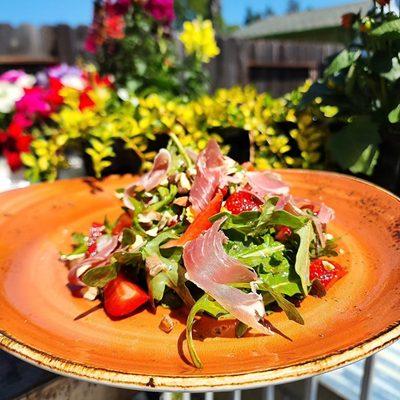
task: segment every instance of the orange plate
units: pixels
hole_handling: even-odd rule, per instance
[[[7,351],[29,362],[58,373],[112,385],[151,390],[186,390],[195,391],[253,387],[297,379],[331,370],[363,358],[394,342],[400,336],[400,202],[395,196],[369,183],[350,177],[333,173],[289,170],[281,173],[296,195],[324,201],[336,211],[336,220],[328,226],[330,232],[339,237],[345,253],[337,259],[350,271],[328,293],[324,299],[306,298],[300,310],[305,320],[305,327],[289,321],[281,312],[271,316],[270,321],[289,337],[252,335],[238,339],[229,336],[232,329],[227,329],[223,337],[210,337],[195,342],[205,369],[194,369],[188,361],[184,333],[184,315],[172,313],[177,323],[172,332],[167,335],[158,328],[161,316],[170,312],[159,307],[155,315],[146,310],[124,320],[111,321],[101,309],[78,321],[73,318],[95,304],[72,296],[66,286],[67,270],[58,259],[59,249],[67,250],[70,246],[70,234],[75,231],[86,231],[92,221],[102,221],[105,214],[113,218],[120,214],[119,202],[114,196],[114,190],[132,181],[132,177],[111,177],[98,184],[103,189],[99,192],[81,179],[36,185],[0,195],[0,345]],[[201,330],[208,321],[202,321],[196,329]]]

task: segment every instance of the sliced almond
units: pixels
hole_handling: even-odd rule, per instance
[[[170,333],[173,329],[175,325],[175,322],[167,315],[165,315],[161,320],[159,326],[159,328],[163,331],[167,333]]]

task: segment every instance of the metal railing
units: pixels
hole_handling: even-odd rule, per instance
[[[361,382],[360,383],[360,391],[359,400],[372,400],[371,394],[372,392],[372,381],[375,363],[375,354],[366,359],[364,364]],[[305,400],[318,400],[319,385],[324,385],[319,375],[314,377],[308,378],[304,381],[304,392],[302,398]],[[160,400],[175,400],[179,399],[184,400],[194,400],[193,397],[196,396],[196,400],[212,400],[216,397],[214,392],[208,392],[201,394],[196,393],[195,395],[187,392],[183,393],[179,396],[171,392],[166,392],[160,395]],[[263,388],[257,400],[275,400],[276,386],[273,385]],[[242,390],[235,390],[230,392],[230,400],[242,400]]]

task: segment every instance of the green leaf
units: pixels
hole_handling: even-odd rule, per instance
[[[161,187],[159,188],[159,192],[161,189],[161,200],[149,206],[145,209],[145,212],[150,211],[155,211],[159,210],[166,205],[170,204],[175,198],[175,197],[178,192],[177,186],[173,185],[170,185],[169,191],[167,188]]]
[[[85,254],[87,250],[87,246],[86,237],[84,234],[75,232],[72,235],[73,251],[69,253],[61,253],[61,259],[63,260],[67,260],[71,261],[76,259],[79,258]]]
[[[21,153],[21,159],[24,164],[25,165],[32,168],[35,167],[36,163],[36,159],[33,154],[29,153]]]
[[[210,298],[209,294],[204,294],[192,307],[187,319],[186,328],[186,337],[189,353],[194,364],[197,368],[201,368],[204,366],[198,356],[194,346],[193,337],[192,331],[195,320],[196,315],[202,312],[206,312],[216,318],[219,316],[227,313],[217,302]]]
[[[89,286],[102,288],[108,284],[109,282],[117,277],[117,272],[118,266],[114,263],[115,264],[98,267],[92,268],[85,272],[81,278],[84,283]]]
[[[302,217],[296,216],[287,212],[283,210],[278,210],[280,211],[275,211],[268,222],[268,225],[284,225],[290,228],[294,229],[298,229],[306,224],[309,219],[306,217]]]
[[[340,131],[333,135],[328,142],[328,148],[334,161],[336,161],[343,169],[350,169],[354,172],[370,173],[373,169],[373,162],[376,158],[377,145],[381,142],[377,124],[368,116],[355,116],[351,122]],[[368,151],[369,158],[364,152],[369,146],[373,146]],[[373,157],[370,156],[373,152]]]
[[[134,252],[134,253],[127,251],[118,251],[113,254],[113,258],[120,264],[126,265],[131,264],[138,264],[141,260],[142,262],[142,256],[140,252]]]
[[[246,235],[252,232],[258,222],[259,216],[260,218],[261,213],[257,211],[252,211],[248,212],[244,212],[237,215],[234,215],[228,212],[222,212],[210,218],[210,222],[214,222],[224,216],[228,217],[227,218],[222,227],[224,231],[232,229],[237,231],[245,235]]]
[[[349,168],[352,173],[363,173],[367,175],[371,175],[373,173],[375,165],[377,164],[379,153],[377,146],[373,145],[369,145],[361,154],[359,158],[356,163]]]
[[[350,51],[346,49],[345,49],[336,56],[331,63],[325,70],[324,72],[324,76],[327,77],[336,73],[343,69],[348,67],[354,63],[359,57],[361,53],[359,50],[355,51]]]
[[[270,273],[264,274],[260,274],[261,279],[270,287],[280,293],[286,295],[290,297],[303,292],[301,286],[300,281],[291,278],[289,272],[284,273],[274,274]]]
[[[304,325],[304,320],[297,309],[296,308],[291,302],[286,299],[285,299],[283,295],[277,291],[271,288],[268,288],[268,291],[274,299],[280,308],[284,311],[288,318],[288,319],[298,323]]]
[[[236,326],[235,333],[236,337],[239,338],[243,336],[247,331],[249,328],[248,326],[240,321],[239,321]]]
[[[394,124],[400,121],[400,104],[390,112],[388,116],[389,121]]]
[[[396,82],[399,78],[400,80],[400,65],[399,61],[397,57],[394,57],[392,60],[392,64],[390,70],[387,71],[380,74],[381,76],[391,82]]]
[[[278,242],[276,242],[270,237],[271,239],[259,245],[252,243],[245,244],[240,241],[234,241],[230,240],[225,247],[226,250],[229,255],[237,259],[241,262],[253,268],[262,265],[266,268],[274,268],[270,266],[270,259],[272,255],[283,250],[284,250],[284,245]]]
[[[384,23],[380,26],[371,31],[370,34],[372,36],[379,37],[384,36],[387,38],[393,38],[395,39],[400,37],[400,19],[394,19],[396,20],[389,21]]]
[[[302,287],[304,294],[308,294],[308,286],[310,285],[309,272],[310,262],[310,258],[309,251],[311,243],[315,235],[313,229],[312,223],[310,220],[308,223],[296,231],[296,232],[300,239],[299,245],[296,256],[295,265],[295,270],[300,278]]]
[[[160,301],[163,297],[166,286],[167,286],[174,290],[186,305],[191,306],[193,303],[193,299],[188,289],[185,284],[184,270],[178,261],[178,257],[171,255],[164,257],[161,253],[160,246],[168,240],[178,238],[177,232],[171,229],[160,234],[155,238],[147,243],[141,250],[144,259],[150,256],[157,256],[160,262],[166,266],[156,276],[148,276],[148,283],[150,292],[154,300]],[[181,258],[181,251],[179,248],[179,258]]]

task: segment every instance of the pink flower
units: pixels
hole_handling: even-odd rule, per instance
[[[154,19],[165,24],[170,25],[175,18],[174,5],[174,0],[148,0],[144,8],[152,15]]]
[[[85,45],[84,47],[87,52],[94,54],[96,53],[97,49],[96,37],[94,32],[90,32],[87,36],[85,41]]]
[[[27,117],[24,113],[18,112],[16,113],[15,113],[12,119],[13,122],[19,126],[24,129],[29,128],[33,123],[32,119]]]
[[[22,70],[9,70],[0,75],[0,81],[7,82],[14,84],[22,88],[29,88],[33,86],[36,82],[36,80],[34,76],[28,74]]]
[[[106,3],[106,12],[108,16],[112,16],[119,15],[119,16],[124,15],[128,12],[130,5],[131,7],[132,0],[107,0]]]
[[[47,116],[51,113],[51,108],[46,99],[46,92],[43,88],[37,87],[25,90],[25,94],[20,100],[16,102],[16,112],[21,113],[28,117],[34,116],[35,114],[39,114],[43,116]]]

